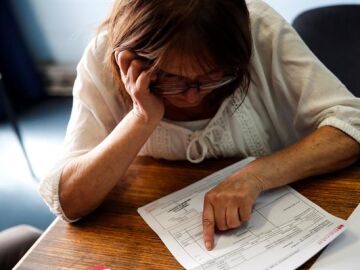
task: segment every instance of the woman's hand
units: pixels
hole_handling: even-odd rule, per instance
[[[221,231],[237,228],[250,219],[253,204],[258,196],[263,190],[263,182],[257,177],[249,172],[249,168],[244,168],[226,179],[217,186],[205,194],[203,216],[203,233],[205,246],[210,251],[214,245],[214,238],[215,226]]]
[[[151,80],[155,80],[156,76],[151,74],[145,62],[142,61],[139,56],[129,51],[115,51],[115,58],[119,67],[121,75],[121,78],[128,93],[131,97],[133,101],[133,111],[139,118],[148,122],[156,122],[161,120],[164,114],[164,105],[161,99],[150,92],[149,87]]]

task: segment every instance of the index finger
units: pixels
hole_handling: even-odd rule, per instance
[[[212,204],[205,198],[204,202],[203,217],[203,221],[202,219],[203,227],[203,234],[205,247],[209,250],[212,250],[214,241],[215,222],[214,219],[214,210]]]

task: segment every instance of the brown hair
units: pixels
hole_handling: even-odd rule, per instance
[[[117,0],[110,15],[99,28],[108,31],[107,56],[106,62],[110,63],[114,76],[119,83],[119,87],[124,100],[129,104],[131,100],[126,91],[122,90],[120,73],[113,53],[114,49],[129,50],[149,59],[152,60],[151,68],[157,68],[165,61],[170,50],[174,50],[180,54],[190,56],[205,70],[215,63],[218,68],[236,68],[239,73],[238,79],[231,88],[220,91],[214,91],[223,98],[230,95],[237,87],[241,86],[243,91],[247,92],[250,81],[249,65],[252,47],[249,14],[245,0]],[[220,97],[214,97],[217,101]]]

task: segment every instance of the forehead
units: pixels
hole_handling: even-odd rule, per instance
[[[200,76],[206,75],[216,69],[216,66],[209,56],[207,59],[198,59],[194,56],[191,56],[183,53],[179,53],[174,50],[170,50],[166,55],[166,56],[158,68],[162,71],[171,74],[189,78],[194,79]]]

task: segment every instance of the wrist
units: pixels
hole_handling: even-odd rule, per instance
[[[142,125],[151,126],[157,126],[161,120],[162,119],[162,115],[153,115],[142,112],[139,108],[134,107],[130,112],[131,116],[135,119],[134,120]]]
[[[247,172],[251,175],[254,182],[257,188],[259,194],[266,190],[265,185],[265,181],[261,178],[255,174]]]
[[[248,174],[249,174],[254,181],[257,185],[260,191],[261,192],[265,191],[269,189],[273,188],[273,186],[271,182],[271,177],[268,176],[270,175],[266,175],[266,171],[268,170],[263,164],[263,160],[260,159],[262,158],[259,158],[249,163],[243,170]]]

